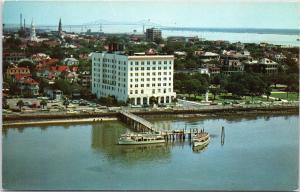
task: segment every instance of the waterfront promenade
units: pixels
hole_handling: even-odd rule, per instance
[[[186,117],[184,116],[210,117],[214,117],[230,115],[247,115],[270,114],[276,114],[299,113],[299,105],[297,101],[293,103],[282,103],[279,105],[265,105],[255,104],[236,106],[238,105],[218,105],[196,106],[188,106],[157,108],[136,108],[122,107],[111,110],[112,109],[103,110],[100,112],[91,111],[75,114],[69,114],[65,111],[57,112],[36,112],[26,113],[26,112],[6,114],[3,113],[3,127],[7,127],[20,125],[39,124],[40,122],[44,122],[44,124],[69,123],[92,122],[98,120],[116,120],[118,117],[120,111],[125,111],[141,116],[157,115],[162,116],[179,116]]]

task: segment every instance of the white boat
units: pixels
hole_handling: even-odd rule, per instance
[[[202,133],[200,133],[194,136],[193,139],[193,147],[195,147],[199,148],[204,147],[208,145],[210,141],[210,135],[208,133],[204,132]]]
[[[165,142],[165,138],[164,140],[163,136],[152,134],[124,134],[123,136],[122,134],[118,141],[118,144],[123,145],[135,145],[152,144],[163,143]]]

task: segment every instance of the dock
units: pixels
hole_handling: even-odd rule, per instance
[[[202,131],[197,128],[189,129],[183,128],[185,129],[175,130],[160,130],[156,129],[152,123],[136,115],[126,111],[120,111],[119,116],[119,120],[129,126],[129,128],[136,132],[150,132],[158,134],[164,136],[165,140],[168,141],[185,141],[186,139],[191,140],[194,134],[200,133]]]
[[[140,132],[150,132],[161,133],[155,129],[153,125],[153,124],[146,120],[140,117],[129,112],[123,111],[121,111],[119,115],[119,119],[124,123],[128,125],[129,127],[135,131]]]

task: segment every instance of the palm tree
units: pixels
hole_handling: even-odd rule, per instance
[[[43,110],[44,108],[47,104],[47,101],[43,99],[40,103],[40,105],[42,106]]]
[[[23,100],[19,100],[17,103],[18,108],[19,106],[19,108],[21,112],[23,105],[24,107],[24,103]]]
[[[69,104],[69,100],[67,99],[66,98],[63,102],[63,104],[66,108],[66,110]]]
[[[267,97],[267,101],[269,101],[269,98],[271,94],[272,88],[269,86],[268,86],[265,91],[265,93]]]

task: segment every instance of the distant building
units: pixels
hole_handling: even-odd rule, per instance
[[[154,28],[148,28],[150,29],[146,29],[146,40],[150,41],[154,41],[158,39],[161,39],[162,38],[162,34],[160,29]]]
[[[246,61],[244,61],[245,69],[245,71],[250,72],[260,73],[269,74],[274,74],[278,72],[279,63],[278,65],[278,63],[271,60],[267,58],[264,58],[260,60],[259,61],[250,59]]]
[[[26,57],[26,55],[24,53],[20,52],[3,52],[3,60],[4,62],[13,63],[17,62],[22,59],[25,59]]]
[[[35,81],[35,80],[28,76],[27,77],[23,77],[20,79],[19,79],[17,83],[20,90],[21,95],[27,97],[35,97],[39,95],[39,83]]]
[[[278,63],[266,58],[264,58],[259,61],[259,65],[261,65],[263,70],[262,72],[268,74],[274,74],[278,72]]]
[[[209,67],[209,71],[210,75],[213,75],[211,76],[215,75],[220,74],[221,69],[218,67]]]
[[[79,63],[80,62],[76,59],[72,57],[70,58],[66,58],[63,60],[63,64],[70,66],[73,65],[78,65]]]
[[[48,88],[45,88],[44,90],[44,94],[46,94],[50,99],[57,100],[61,100],[63,95],[62,91],[60,90]]]
[[[80,82],[83,87],[90,87],[91,77],[91,75],[89,71],[84,71],[80,74],[79,78],[80,76]]]
[[[215,61],[219,61],[220,59],[220,55],[216,53],[211,52],[199,51],[195,51],[194,54],[195,55],[199,57],[202,62],[209,62],[214,60]]]
[[[243,72],[244,70],[244,66],[239,59],[230,58],[226,57],[228,58],[223,59],[221,64],[222,64],[221,70],[222,68],[222,73],[227,74],[229,74],[239,72]]]
[[[34,24],[32,19],[30,34],[30,41],[38,41],[38,37],[37,39],[36,34],[35,28]]]
[[[27,76],[25,75],[29,75],[31,74],[29,68],[23,67],[11,67],[13,68],[8,68],[6,74],[9,76],[23,75]]]
[[[174,55],[133,55],[131,56],[122,54],[102,52],[104,53],[93,53],[92,60],[92,93],[98,97],[115,96],[117,100],[125,102],[129,100],[131,104],[136,105],[149,104],[151,98],[155,98],[157,102],[166,104],[172,102],[172,99],[176,97],[176,94],[173,90],[173,81],[174,59]]]
[[[63,37],[63,33],[62,28],[61,17],[59,20],[58,31],[58,35],[57,33],[58,37]]]

